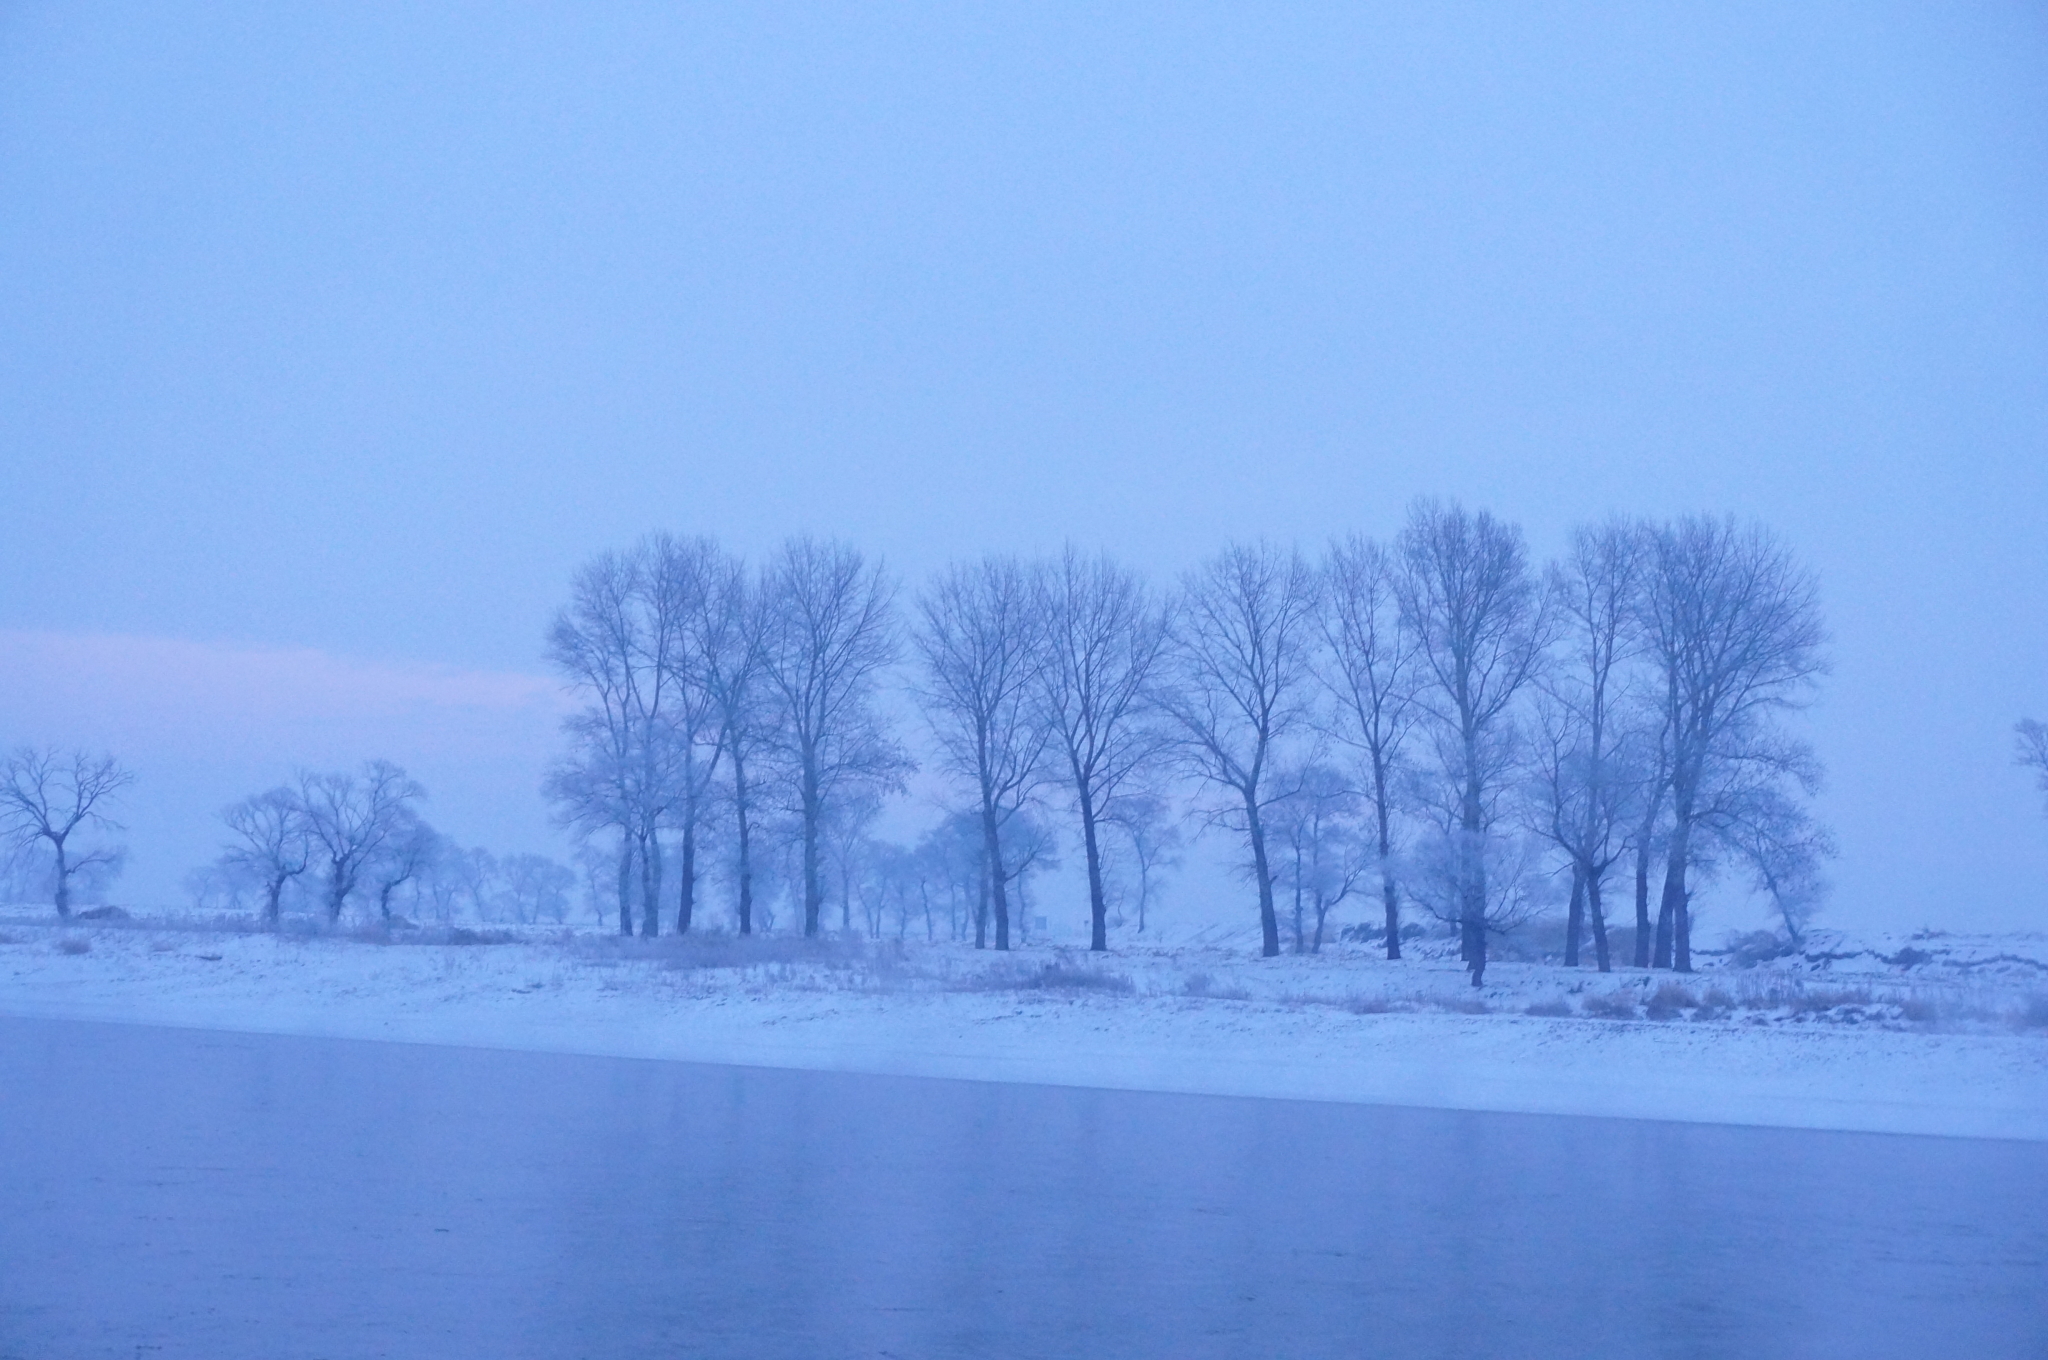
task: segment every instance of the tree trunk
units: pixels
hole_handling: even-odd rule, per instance
[[[992,891],[996,935],[995,946],[998,951],[1010,950],[1010,923],[1006,882],[1001,856],[999,829],[993,808],[985,799],[983,809],[984,855],[988,866],[988,878]]]
[[[752,931],[752,871],[750,855],[750,830],[744,769],[739,757],[735,754],[734,763],[735,787],[735,805],[738,847],[738,898],[739,930],[742,935],[750,935]]]
[[[1391,867],[1391,831],[1388,804],[1388,778],[1384,760],[1375,753],[1374,774],[1376,797],[1375,805],[1386,934],[1386,958],[1390,961],[1401,960],[1399,908],[1396,883]]]
[[[1603,973],[1612,972],[1608,938],[1601,893],[1601,874],[1589,875],[1587,885],[1587,903],[1595,946],[1597,969]]]
[[[1084,837],[1084,845],[1089,885],[1091,920],[1091,952],[1106,952],[1106,899],[1093,800],[1085,784],[1079,787],[1079,801]],[[1142,932],[1142,899],[1140,928]]]
[[[978,892],[975,916],[975,949],[987,948],[987,929],[990,897],[988,867],[984,853],[978,877]]]
[[[50,837],[55,851],[56,867],[56,879],[53,904],[60,918],[68,920],[71,915],[70,880],[71,870],[66,854],[65,842],[62,838]]]
[[[1280,952],[1278,925],[1263,825],[1259,812],[1255,791],[1248,790],[1244,792],[1255,872],[1258,881],[1261,931],[1262,935],[1262,957],[1277,957]]]
[[[1638,842],[1636,853],[1634,890],[1635,920],[1635,933],[1632,963],[1636,968],[1649,968],[1651,961],[1651,929],[1648,908],[1649,855],[1647,837]]]
[[[281,893],[285,880],[281,878],[273,878],[266,885],[266,898],[264,918],[267,927],[274,930],[279,925],[281,910]]]
[[[680,869],[681,885],[676,929],[679,934],[688,932],[693,924],[696,850],[696,816],[693,798],[686,816],[683,830],[682,861]]]
[[[1690,929],[1689,894],[1682,885],[1675,904],[1674,917],[1674,970],[1681,973],[1691,973]]]
[[[1293,944],[1293,951],[1297,956],[1305,953],[1304,895],[1298,853],[1296,871],[1294,876],[1292,910]]]
[[[822,904],[822,889],[819,857],[820,807],[815,770],[806,768],[803,777],[802,819],[805,905],[804,914],[804,931],[806,938],[815,938],[819,933]]]
[[[1487,959],[1486,914],[1486,883],[1481,805],[1482,785],[1479,773],[1476,735],[1468,731],[1464,739],[1466,771],[1461,810],[1461,827],[1464,837],[1461,855],[1463,872],[1461,916],[1466,926],[1462,941],[1465,961],[1472,974],[1472,986],[1481,987]]]
[[[1580,960],[1580,941],[1583,930],[1586,892],[1586,876],[1582,866],[1574,859],[1572,875],[1572,885],[1568,911],[1564,959],[1564,967],[1578,967]]]
[[[633,934],[633,922],[631,896],[631,881],[634,855],[632,840],[622,833],[617,876],[619,935],[629,937]]]
[[[657,937],[660,931],[658,891],[660,876],[660,846],[658,835],[650,831],[643,836],[640,856],[642,904],[641,936],[646,937]]]

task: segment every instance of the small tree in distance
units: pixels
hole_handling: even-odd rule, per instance
[[[2015,727],[2017,747],[2017,763],[2035,771],[2037,788],[2048,795],[2048,725],[2034,719],[2022,719]]]
[[[122,828],[107,815],[108,807],[134,778],[109,755],[93,755],[81,750],[61,754],[54,748],[39,749],[24,747],[13,752],[0,769],[0,827],[20,847],[46,842],[54,857],[54,905],[61,919],[71,916],[71,881],[81,870],[119,864],[122,853],[116,847],[96,847],[81,851],[71,840],[83,827],[115,832]]]
[[[399,767],[387,761],[374,760],[365,765],[360,777],[346,773],[302,774],[300,792],[311,832],[327,867],[326,902],[329,924],[336,922],[372,859],[415,820],[411,805],[426,796],[423,788]]]
[[[250,797],[223,810],[219,816],[237,839],[223,854],[224,865],[244,872],[261,883],[264,894],[263,920],[272,930],[279,924],[281,896],[286,886],[311,866],[314,840],[304,805],[294,790],[281,786]]]

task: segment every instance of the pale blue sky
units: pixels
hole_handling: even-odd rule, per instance
[[[448,694],[366,718],[329,686],[310,717],[239,723],[209,758],[219,707],[142,698],[174,656],[319,652],[339,674],[474,675],[499,709],[498,672],[539,673],[540,630],[578,560],[657,525],[760,550],[796,528],[849,536],[915,577],[958,553],[1105,543],[1164,576],[1232,536],[1388,532],[1416,493],[1452,494],[1521,521],[1545,551],[1577,520],[1624,512],[1732,511],[1774,524],[1822,573],[1838,668],[1810,728],[1832,773],[1824,808],[1841,835],[1839,920],[2048,925],[2048,820],[2010,756],[2009,725],[2048,695],[2048,18],[2037,4],[1576,6],[1088,7],[104,6],[15,3],[0,7],[0,497],[1,740],[121,739],[138,767],[136,888],[163,889],[206,853],[204,816],[248,779],[373,740],[420,765],[453,832],[508,848],[544,824],[525,770],[547,754],[530,711],[434,762]],[[100,679],[50,692],[58,658],[91,654]]]

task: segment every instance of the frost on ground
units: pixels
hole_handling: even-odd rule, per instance
[[[2048,1140],[2048,936],[1920,935],[1856,942],[1826,936],[1787,956],[1751,945],[1704,958],[1700,973],[1568,970],[1547,963],[1497,963],[1484,990],[1469,988],[1450,941],[1417,940],[1398,964],[1356,944],[1260,961],[1239,944],[1123,947],[1105,956],[1037,944],[1005,955],[955,944],[697,935],[648,940],[530,927],[262,933],[235,922],[120,918],[61,926],[43,913],[0,913],[0,1013],[807,1068],[1240,1095]]]

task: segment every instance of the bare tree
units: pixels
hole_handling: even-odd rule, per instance
[[[425,790],[399,767],[385,760],[369,761],[359,776],[345,773],[302,773],[298,794],[326,869],[326,903],[329,923],[336,922],[370,862],[396,836],[404,832],[414,820],[412,804],[425,797]]]
[[[529,923],[549,919],[559,923],[566,919],[570,892],[577,882],[574,871],[543,855],[524,853],[507,856],[502,862],[507,898],[518,921]]]
[[[1126,792],[1111,800],[1103,814],[1104,824],[1120,831],[1128,844],[1130,858],[1136,870],[1137,933],[1144,934],[1161,872],[1180,866],[1182,839],[1178,822],[1164,798],[1148,792]]]
[[[677,930],[686,933],[693,921],[697,894],[699,837],[713,780],[726,750],[727,724],[721,720],[721,703],[714,670],[730,662],[711,656],[709,649],[731,643],[726,633],[724,588],[733,573],[744,570],[707,538],[678,539],[659,533],[646,546],[648,593],[656,601],[649,614],[655,627],[667,627],[675,633],[660,649],[661,664],[667,667],[663,718],[675,756],[674,821],[681,834]]]
[[[892,613],[894,591],[879,563],[870,566],[854,548],[804,537],[788,541],[772,564],[765,584],[771,603],[762,667],[778,703],[777,735],[794,773],[794,809],[800,820],[805,935],[817,935],[823,896],[820,859],[822,822],[836,802],[859,788],[898,788],[908,764],[873,706],[877,675],[896,659],[896,636]]]
[[[71,880],[82,871],[120,863],[119,849],[101,846],[81,850],[72,840],[81,830],[118,831],[122,828],[108,816],[109,808],[134,778],[109,755],[94,755],[81,750],[61,753],[54,748],[19,747],[0,768],[0,827],[18,846],[46,843],[54,859],[54,905],[61,919],[71,917]]]
[[[1761,526],[1740,527],[1731,519],[1688,517],[1654,530],[1641,611],[1646,643],[1665,697],[1664,721],[1670,744],[1671,821],[1654,964],[1691,972],[1688,872],[1694,852],[1693,837],[1706,794],[1719,787],[1766,782],[1811,764],[1810,751],[1776,732],[1776,719],[1783,711],[1799,706],[1825,670],[1816,583]]]
[[[985,848],[978,817],[956,811],[924,834],[919,843],[919,854],[924,863],[929,891],[943,894],[946,906],[950,940],[966,938],[969,927],[979,921],[986,877],[983,871]]]
[[[297,791],[283,785],[245,799],[221,811],[220,818],[239,840],[224,853],[223,860],[259,881],[264,891],[263,920],[273,930],[279,923],[284,888],[311,866],[314,842],[310,821]]]
[[[1482,513],[1426,500],[1417,502],[1400,539],[1399,597],[1402,615],[1415,637],[1423,680],[1416,700],[1433,723],[1438,759],[1445,778],[1445,863],[1456,876],[1461,947],[1475,987],[1483,984],[1489,929],[1499,924],[1488,882],[1491,837],[1501,798],[1509,789],[1517,752],[1512,705],[1537,672],[1546,642],[1546,618],[1519,529]]]
[[[416,883],[431,867],[445,845],[442,839],[411,807],[404,807],[394,813],[389,834],[366,863],[365,873],[375,888],[381,920],[388,926],[392,920],[391,901],[397,890],[408,883]]]
[[[1227,794],[1231,803],[1218,814],[1245,834],[1258,893],[1263,957],[1281,952],[1264,814],[1272,801],[1286,792],[1272,780],[1278,748],[1303,724],[1307,710],[1303,692],[1308,675],[1316,602],[1314,575],[1296,551],[1261,543],[1233,545],[1186,576],[1171,630],[1174,682],[1162,695],[1162,705],[1179,727],[1181,751],[1194,774]]]
[[[1358,787],[1371,809],[1389,961],[1401,958],[1399,892],[1395,869],[1393,822],[1406,744],[1420,712],[1415,704],[1416,667],[1412,636],[1400,625],[1397,563],[1393,555],[1378,543],[1355,535],[1333,543],[1323,560],[1321,624],[1325,646],[1317,669],[1338,710],[1333,733],[1360,753],[1364,776]]]
[[[2048,726],[2034,719],[2022,719],[2015,727],[2017,751],[2016,763],[2035,771],[2037,787],[2042,793],[2048,793]]]
[[[941,574],[919,599],[915,645],[923,664],[917,693],[947,771],[971,788],[981,828],[995,916],[995,948],[1008,951],[1012,940],[1009,885],[1016,874],[1003,855],[1005,829],[1031,799],[1044,777],[1049,729],[1040,723],[1033,692],[1046,622],[1031,576],[1012,558],[991,556],[975,563],[954,565]]]
[[[619,836],[619,933],[633,933],[631,878],[638,867],[641,934],[659,932],[660,831],[677,796],[682,748],[668,708],[679,637],[678,601],[670,592],[651,588],[652,539],[627,553],[603,552],[580,570],[572,584],[570,604],[558,614],[549,632],[548,657],[586,702],[564,725],[573,742],[571,754],[551,768],[544,786],[564,824],[585,837],[610,830]]]
[[[1276,804],[1269,822],[1284,851],[1282,877],[1292,897],[1293,953],[1320,953],[1329,913],[1353,893],[1376,861],[1355,823],[1363,799],[1341,772],[1325,764],[1313,763],[1286,779],[1294,791]]]
[[[1750,871],[1752,888],[1766,896],[1783,925],[1787,939],[1796,947],[1803,947],[1808,925],[1822,904],[1829,887],[1821,866],[1836,853],[1831,835],[1817,823],[1803,804],[1788,796],[1775,781],[1726,796],[1708,819],[1701,819]]]
[[[1160,749],[1159,731],[1149,723],[1151,690],[1166,637],[1166,617],[1138,576],[1104,555],[1085,560],[1070,545],[1058,562],[1049,565],[1040,576],[1043,647],[1035,668],[1041,720],[1059,753],[1080,821],[1089,883],[1092,951],[1107,949],[1107,909],[1101,829],[1108,808]]]
[[[1638,527],[1617,519],[1576,531],[1564,558],[1549,569],[1549,588],[1562,654],[1541,681],[1545,702],[1540,705],[1536,743],[1538,831],[1557,845],[1571,862],[1572,890],[1566,932],[1565,965],[1577,967],[1585,925],[1590,921],[1598,970],[1612,971],[1603,898],[1607,877],[1627,848],[1626,833],[1641,809],[1648,771],[1642,768],[1646,735],[1631,731],[1628,718],[1639,714],[1626,690],[1627,668],[1639,645],[1634,613],[1646,556],[1645,536]]]
[[[728,797],[734,814],[738,927],[741,934],[753,933],[754,871],[753,846],[758,758],[773,740],[772,711],[763,667],[767,620],[766,591],[755,584],[740,559],[728,556],[717,564],[700,609],[688,618],[692,653],[697,664],[729,773]]]

